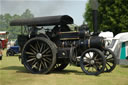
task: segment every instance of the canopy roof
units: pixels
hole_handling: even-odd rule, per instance
[[[72,17],[71,17],[67,15],[59,15],[57,16],[53,16],[39,17],[26,19],[22,19],[12,20],[10,23],[11,26],[20,26],[24,25],[31,26],[42,26],[55,25],[71,24],[73,24],[73,20]]]
[[[122,32],[124,33],[120,33],[115,36],[114,39],[118,39],[120,42],[124,42],[128,41],[128,32]]]

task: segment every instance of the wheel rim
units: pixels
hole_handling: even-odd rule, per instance
[[[104,53],[106,61],[106,66],[104,70],[104,72],[110,72],[115,68],[116,64],[116,58],[113,52],[110,50],[106,48],[105,50],[104,48]]]
[[[102,55],[98,52],[95,50],[87,50],[89,51],[85,51],[82,55],[81,59],[81,63],[80,64],[82,69],[86,74],[91,75],[97,75],[101,73],[104,69],[105,64],[104,63],[104,59]]]
[[[24,49],[23,53],[24,57],[23,58],[25,67],[33,73],[48,73],[50,69],[51,70],[53,66],[53,63],[55,63],[54,60],[53,55],[54,57],[53,52],[49,44],[48,43],[43,41],[39,39],[34,39],[36,40],[33,40],[27,43],[25,48]]]

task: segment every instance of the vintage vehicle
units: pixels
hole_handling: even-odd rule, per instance
[[[13,46],[11,46],[8,48],[7,49],[6,56],[14,56],[16,54],[20,53],[20,46],[18,45],[18,41],[16,40]]]
[[[9,32],[5,31],[0,31],[0,39],[2,42],[2,47],[3,49],[7,47],[8,37]]]
[[[18,37],[18,43],[20,47],[21,51],[21,57],[22,63],[25,67],[28,70],[32,73],[43,73],[45,74],[50,72],[53,70],[58,70],[60,71],[64,69],[69,63],[71,64],[75,64],[76,66],[80,66],[84,73],[88,74],[89,75],[98,75],[101,73],[106,72],[110,72],[114,69],[116,65],[115,56],[112,51],[106,48],[105,49],[104,41],[103,37],[99,37],[95,35],[91,36],[84,28],[79,28],[76,30],[71,30],[68,25],[73,23],[73,18],[67,15],[59,15],[57,16],[52,16],[40,17],[28,19],[19,19],[11,21],[10,24],[12,26],[21,26],[21,33]]]

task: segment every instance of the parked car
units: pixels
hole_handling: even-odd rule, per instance
[[[10,46],[7,50],[6,55],[9,56],[14,56],[16,54],[20,53],[20,48],[17,42],[17,39],[14,44],[14,46]]]

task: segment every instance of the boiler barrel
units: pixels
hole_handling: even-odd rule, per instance
[[[99,37],[95,36],[96,37],[91,37],[88,39],[84,40],[80,40],[79,46],[86,48],[100,48],[105,46],[105,43],[103,37]]]

